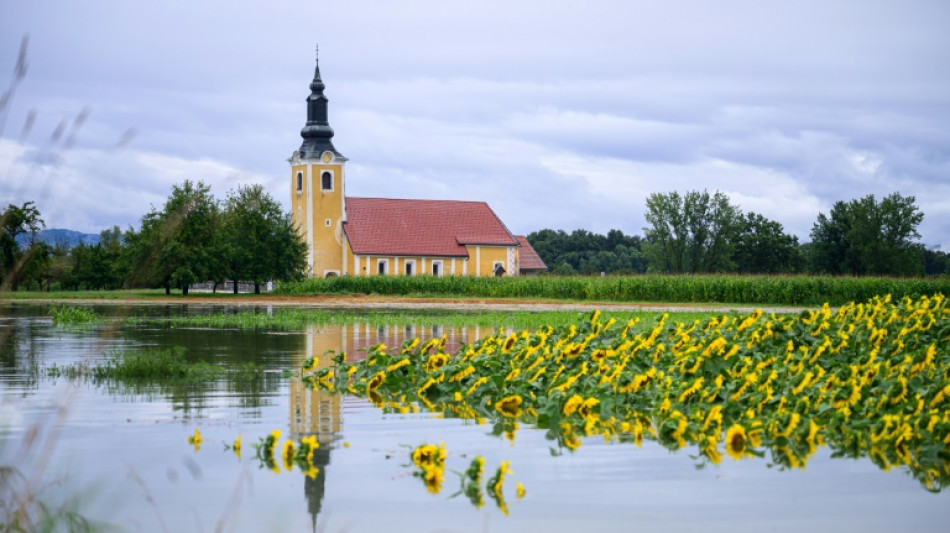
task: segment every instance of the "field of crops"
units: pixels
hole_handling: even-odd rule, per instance
[[[842,305],[852,301],[865,301],[877,295],[889,294],[896,299],[940,293],[950,294],[950,278],[898,278],[791,276],[747,276],[725,275],[693,276],[641,275],[636,276],[586,277],[560,277],[554,276],[495,278],[483,278],[460,276],[433,277],[429,276],[389,276],[314,278],[300,282],[279,284],[275,292],[285,294],[353,293],[389,295],[426,295],[506,298],[536,298],[574,300],[636,302],[710,302],[744,304],[809,305]]]
[[[895,301],[886,296],[832,310],[827,304],[796,316],[767,315],[759,311],[746,315],[717,316],[691,323],[673,323],[664,316],[650,329],[634,335],[632,322],[604,321],[598,311],[581,323],[485,338],[452,354],[443,353],[444,340],[408,341],[401,347],[376,346],[363,361],[348,362],[344,353],[333,356],[335,364],[324,368],[315,357],[303,362],[303,380],[307,385],[366,397],[383,409],[396,411],[421,408],[451,416],[495,424],[495,433],[513,436],[521,423],[543,428],[561,451],[576,451],[585,436],[600,435],[609,440],[637,443],[649,438],[673,450],[694,446],[699,462],[719,463],[727,455],[733,458],[764,457],[780,468],[802,468],[819,447],[829,446],[837,456],[868,457],[882,469],[904,468],[929,491],[940,491],[950,480],[950,310],[943,295]]]

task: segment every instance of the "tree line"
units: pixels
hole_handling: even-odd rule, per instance
[[[924,216],[916,205],[914,197],[894,193],[878,201],[871,195],[846,202],[836,202],[828,215],[820,212],[811,230],[809,242],[799,243],[798,238],[785,232],[782,224],[754,212],[743,213],[723,192],[690,191],[651,194],[647,199],[645,217],[649,226],[643,228],[643,236],[631,236],[615,229],[603,235],[579,229],[569,234],[561,230],[542,229],[526,237],[554,274],[694,273],[726,273],[759,274],[797,273],[841,275],[881,275],[904,276],[950,274],[950,256],[945,252],[927,249],[920,243],[917,228]]]
[[[129,227],[124,233],[117,225],[100,233],[100,243],[69,248],[64,244],[51,245],[36,239],[36,233],[46,225],[33,201],[19,206],[10,203],[0,216],[0,290],[16,290],[21,287],[50,290],[142,288],[165,288],[167,294],[175,287],[187,294],[190,285],[212,280],[215,290],[222,281],[234,280],[233,292],[238,290],[238,281],[253,283],[257,293],[265,281],[301,278],[306,268],[306,246],[292,224],[290,217],[260,185],[241,186],[229,193],[224,201],[216,200],[205,183],[187,181],[174,187],[162,208],[150,210],[142,219],[139,229]]]

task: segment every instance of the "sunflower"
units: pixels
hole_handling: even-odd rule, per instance
[[[504,398],[495,403],[495,409],[504,416],[510,418],[517,418],[521,416],[522,412],[520,406],[523,401],[522,397],[519,395],[513,395]]]
[[[201,445],[203,441],[203,438],[201,434],[199,429],[196,429],[193,435],[189,436],[187,440],[190,445],[191,443],[194,447],[196,452],[200,450]]]
[[[472,460],[468,469],[466,470],[465,474],[472,482],[476,484],[480,483],[481,478],[484,470],[485,460],[480,454]]]
[[[440,369],[448,362],[449,358],[447,354],[440,352],[438,352],[429,356],[426,364],[426,368],[427,372],[432,372],[436,371]]]
[[[290,471],[293,467],[294,458],[295,454],[295,448],[294,444],[292,440],[287,440],[283,446],[281,455],[283,460],[285,470]]]
[[[589,417],[592,413],[592,409],[600,403],[598,399],[592,397],[585,400],[578,408],[577,412],[581,417],[585,418]]]
[[[733,459],[738,460],[746,453],[748,439],[744,427],[738,424],[735,424],[728,429],[726,435],[726,451]]]
[[[232,449],[236,455],[239,461],[241,457],[242,443],[241,435],[239,434],[232,445]]]
[[[433,494],[438,494],[441,490],[444,477],[444,470],[439,466],[433,465],[429,465],[424,467],[419,475],[423,480],[428,491]]]
[[[515,344],[517,340],[517,336],[514,334],[512,334],[507,337],[502,346],[502,353],[508,353],[512,349]]]
[[[421,469],[425,469],[431,466],[442,465],[444,461],[446,452],[443,442],[439,446],[428,444],[420,445],[413,450],[411,457],[414,464]]]
[[[577,410],[579,406],[583,404],[583,398],[579,395],[575,394],[568,399],[565,403],[562,411],[565,416],[570,416],[574,414]]]
[[[367,393],[373,392],[385,381],[386,377],[385,372],[381,371],[374,375],[367,384],[366,389]]]

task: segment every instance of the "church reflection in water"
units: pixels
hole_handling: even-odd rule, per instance
[[[464,344],[473,342],[483,336],[494,332],[489,329],[476,327],[460,328],[445,328],[439,325],[418,326],[414,325],[374,325],[366,324],[311,326],[306,331],[305,350],[294,359],[294,367],[299,368],[305,359],[315,356],[319,358],[318,368],[324,368],[333,364],[329,351],[336,353],[346,351],[348,361],[363,360],[368,348],[384,343],[392,350],[399,349],[405,341],[418,337],[423,342],[431,338],[447,337],[445,353],[454,353]],[[342,437],[343,421],[343,395],[330,393],[321,389],[307,389],[299,379],[290,379],[289,422],[290,437],[296,441],[303,437],[316,435],[320,444],[313,456],[313,463],[320,471],[312,478],[305,476],[304,490],[313,529],[315,531],[325,492],[327,471],[332,451]]]

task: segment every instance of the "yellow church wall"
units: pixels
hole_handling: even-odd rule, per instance
[[[470,265],[471,261],[461,257],[405,256],[355,255],[347,243],[345,250],[345,266],[341,274],[355,276],[378,275],[378,260],[383,259],[389,262],[386,275],[405,275],[406,263],[410,262],[414,263],[412,276],[427,275],[432,275],[432,266],[434,261],[442,264],[440,276],[453,276],[474,275],[474,266]]]
[[[494,264],[499,261],[505,269],[505,276],[510,276],[517,275],[517,268],[509,268],[509,263],[508,250],[513,247],[495,246],[467,245],[470,258],[468,269],[468,274],[476,276],[494,276]],[[517,254],[516,247],[513,253]],[[515,260],[518,258],[515,254]]]
[[[472,255],[468,258],[458,257],[355,255],[344,237],[344,250],[342,254],[345,260],[339,275],[364,276],[378,275],[378,261],[382,259],[388,262],[386,276],[405,275],[405,266],[407,262],[414,262],[413,276],[432,275],[432,263],[437,261],[442,263],[441,276],[493,276],[495,262],[501,262],[506,271],[506,276],[518,275],[518,247],[490,246],[469,246],[468,251]],[[509,257],[509,247],[512,251]]]
[[[305,239],[307,238],[306,202],[307,194],[308,182],[306,173],[307,169],[305,165],[293,165],[291,168],[291,208],[292,220],[294,225]],[[300,174],[300,188],[297,187],[297,175]]]
[[[441,276],[494,276],[494,264],[499,261],[505,269],[505,276],[518,275],[518,249],[514,247],[482,246],[469,246],[470,258],[452,257],[406,256],[355,255],[347,244],[345,254],[345,267],[339,274],[357,276],[378,275],[378,260],[387,260],[387,276],[405,275],[406,262],[414,262],[413,275],[432,275],[432,262],[441,262]]]
[[[344,247],[344,238],[342,230],[342,223],[344,216],[343,164],[300,164],[291,166],[291,192],[293,221],[308,245],[308,263],[311,268],[311,275],[321,277],[331,272],[339,275],[343,275]],[[332,189],[322,190],[322,176],[323,172],[330,172],[332,177]]]
[[[311,165],[312,198],[314,247],[313,270],[315,275],[322,277],[330,271],[342,275],[343,257],[342,224],[343,216],[342,165],[321,165]],[[332,174],[332,189],[328,191],[322,190],[322,174],[328,171]]]

